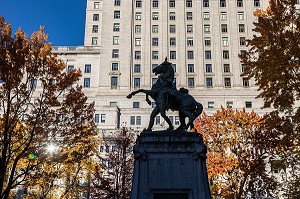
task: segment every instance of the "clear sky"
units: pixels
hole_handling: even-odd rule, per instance
[[[45,27],[45,31],[48,35],[48,41],[52,42],[54,46],[72,46],[83,45],[84,35],[86,0],[0,0],[0,15],[4,16],[5,20],[10,22],[14,32],[20,27],[22,27],[23,31],[29,35],[31,35],[34,31],[38,31],[40,26],[41,25]]]

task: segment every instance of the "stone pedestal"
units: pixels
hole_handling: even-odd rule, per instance
[[[134,147],[135,165],[131,195],[131,199],[211,199],[208,181],[206,165],[206,147],[203,142],[202,136],[198,133],[181,131],[154,131],[152,132],[142,132],[138,138],[135,146]]]

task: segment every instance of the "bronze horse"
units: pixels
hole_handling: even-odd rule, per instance
[[[168,130],[173,130],[174,128],[170,120],[166,115],[166,110],[170,109],[174,111],[179,111],[180,126],[177,128],[180,129],[185,130],[189,128],[193,128],[193,121],[202,113],[203,109],[202,104],[198,102],[189,94],[187,89],[182,88],[178,91],[173,83],[174,77],[174,71],[172,67],[171,63],[167,62],[167,57],[165,61],[161,64],[153,69],[153,73],[160,75],[156,83],[152,86],[151,90],[140,89],[131,93],[127,97],[129,99],[136,94],[141,92],[146,94],[146,100],[150,106],[151,102],[149,99],[149,94],[154,101],[155,101],[156,105],[151,114],[149,123],[147,131],[151,131],[154,124],[154,120],[156,116],[160,113],[165,120],[169,126]],[[189,119],[187,125],[184,121],[187,116]]]

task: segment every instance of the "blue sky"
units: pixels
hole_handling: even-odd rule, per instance
[[[22,27],[23,31],[29,35],[31,35],[34,31],[38,31],[40,26],[41,25],[45,27],[45,31],[49,36],[48,40],[54,44],[52,45],[59,46],[66,45],[70,46],[83,45],[84,35],[86,0],[0,0],[0,15],[4,16],[5,20],[10,22],[14,32],[20,27]]]

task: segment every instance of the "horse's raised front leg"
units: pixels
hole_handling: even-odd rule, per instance
[[[155,118],[159,113],[159,108],[157,107],[155,107],[152,112],[150,116],[150,119],[148,127],[146,130],[148,131],[152,131],[152,126],[153,128]]]
[[[147,94],[145,95],[150,95],[151,94],[151,90],[140,89],[135,91],[134,91],[130,93],[127,97],[129,99],[133,98],[131,97],[134,96],[136,94],[141,92]]]

